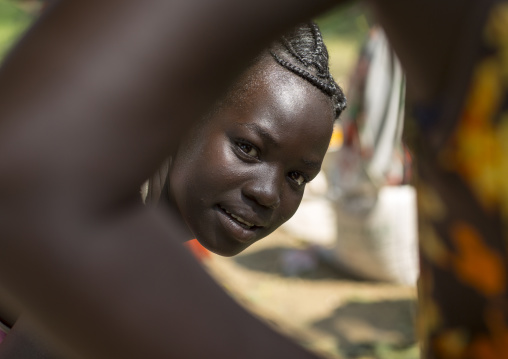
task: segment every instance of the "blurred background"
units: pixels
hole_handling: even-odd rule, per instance
[[[335,131],[322,173],[307,189],[301,208],[289,223],[267,238],[235,257],[225,258],[208,253],[194,243],[189,245],[201,262],[233,297],[272,326],[292,337],[306,347],[319,352],[326,358],[361,359],[415,359],[419,357],[415,334],[417,260],[416,255],[416,225],[413,189],[409,186],[407,152],[400,143],[404,103],[404,81],[386,44],[361,5],[354,4],[336,8],[316,20],[320,26],[330,53],[332,75],[348,95],[349,107]],[[42,12],[42,2],[34,0],[0,0],[0,60],[28,25]],[[370,105],[377,110],[388,102],[397,108],[394,120],[387,119],[390,108],[374,111],[383,114],[380,119],[369,120],[368,100],[363,100],[364,92],[379,91],[392,94],[379,105]],[[384,157],[386,164],[376,175],[381,160],[376,155],[384,152],[390,153]],[[397,98],[395,106],[390,98]]]

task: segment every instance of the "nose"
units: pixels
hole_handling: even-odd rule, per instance
[[[265,208],[275,209],[279,207],[281,199],[281,192],[283,177],[278,171],[273,169],[259,173],[256,177],[245,183],[243,190],[243,194],[248,198],[254,201]]]

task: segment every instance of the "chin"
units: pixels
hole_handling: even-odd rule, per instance
[[[234,244],[228,243],[224,240],[214,241],[213,242],[202,238],[197,238],[198,242],[209,251],[215,254],[225,257],[231,257],[236,255],[240,253],[251,245],[252,243],[241,245],[243,244]]]

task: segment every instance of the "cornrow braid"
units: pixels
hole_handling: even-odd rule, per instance
[[[296,51],[293,47],[293,46],[285,36],[282,37],[282,42],[286,48],[289,54],[302,63],[306,66],[310,66],[310,62],[305,59],[302,55],[297,52]]]
[[[313,21],[299,25],[291,31],[283,36],[274,45],[278,43],[280,47],[272,46],[270,53],[277,63],[310,83],[322,91],[331,98],[334,108],[335,118],[338,118],[342,112],[346,107],[346,99],[342,90],[337,84],[330,73],[329,68],[329,56],[320,31],[317,25]],[[288,60],[293,59],[295,64]],[[285,53],[288,56],[280,56]],[[286,60],[282,57],[289,58]]]
[[[314,54],[315,61],[312,62],[318,69],[318,76],[325,78],[330,78],[335,83],[329,71],[329,55],[325,45],[320,31],[318,27],[315,23],[311,22],[310,24],[312,32],[314,36],[315,42],[315,49]]]
[[[328,95],[333,95],[336,90],[336,86],[333,84],[326,83],[318,78],[307,71],[289,62],[282,59],[276,54],[272,51],[271,54],[276,61],[282,66],[308,81],[312,84],[320,89]]]

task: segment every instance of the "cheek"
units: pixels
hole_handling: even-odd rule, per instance
[[[279,209],[280,225],[288,220],[295,214],[298,209],[303,197],[303,192],[296,192],[289,188],[285,192],[281,201],[281,205]]]
[[[232,151],[230,145],[225,141],[210,149],[206,156],[204,156],[199,170],[204,176],[202,185],[214,188],[219,189],[233,185],[239,176],[240,170],[240,164],[236,156]]]
[[[171,174],[172,189],[177,197],[179,196],[178,191],[186,192],[188,196],[196,197],[197,196],[206,197],[231,187],[233,183],[238,176],[238,164],[236,158],[226,140],[218,140],[213,142],[210,142],[196,150],[183,152],[183,155],[176,156],[172,167]]]

